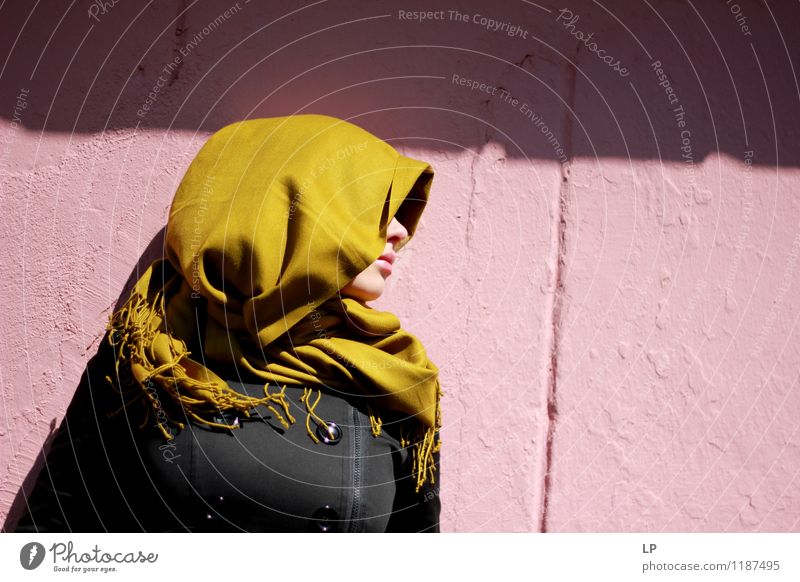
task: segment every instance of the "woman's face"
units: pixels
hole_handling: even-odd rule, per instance
[[[342,296],[348,296],[364,302],[377,299],[383,293],[386,278],[390,276],[396,256],[396,251],[402,244],[408,236],[408,230],[394,217],[388,226],[386,244],[383,254],[379,258],[342,288],[340,292]]]

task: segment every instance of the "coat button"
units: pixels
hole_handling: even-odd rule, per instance
[[[223,496],[215,496],[209,499],[209,504],[216,508],[221,508],[225,504],[225,500]],[[216,513],[206,512],[206,520],[210,521],[217,520],[219,516]]]
[[[338,523],[334,520],[338,520],[338,513],[329,505],[327,504],[322,507],[317,509],[312,516],[312,518],[315,522],[318,531],[323,532],[333,532],[338,530]]]
[[[316,432],[319,438],[326,444],[330,444],[331,445],[336,444],[342,439],[342,431],[340,427],[333,422],[329,422],[326,424],[318,424]]]

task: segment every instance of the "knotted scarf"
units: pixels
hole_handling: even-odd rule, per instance
[[[285,385],[303,386],[307,433],[318,443],[311,424],[326,422],[313,411],[324,392],[366,396],[373,436],[380,436],[384,412],[401,416],[401,446],[413,446],[413,471],[417,492],[429,477],[435,483],[434,452],[439,451],[441,419],[438,371],[415,336],[401,328],[398,317],[338,292],[385,251],[388,222],[397,217],[412,238],[428,199],[434,172],[429,164],[401,155],[390,145],[352,123],[325,115],[304,114],[242,121],[224,127],[208,139],[190,165],[173,198],[166,229],[164,257],[153,262],[136,282],[126,302],[109,317],[108,340],[114,349],[118,384],[135,393],[122,408],[137,400],[156,415],[157,425],[166,439],[174,439],[173,426],[183,430],[185,424],[167,414],[164,397],[196,422],[235,430],[240,425],[215,422],[213,413],[233,409],[248,418],[251,408],[264,403],[288,429],[295,421],[286,402]],[[222,379],[233,369],[265,382],[263,399],[236,392]]]

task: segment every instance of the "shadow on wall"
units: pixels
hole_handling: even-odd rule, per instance
[[[0,533],[4,533],[13,532],[16,526],[26,511],[27,498],[33,490],[36,482],[45,467],[45,459],[50,450],[59,430],[63,430],[63,420],[60,426],[56,428],[56,420],[54,419],[50,422],[49,431],[43,442],[41,450],[37,456],[31,469],[25,478],[15,497],[4,522],[0,528]]]
[[[103,375],[112,371],[105,368],[102,363],[108,361],[109,354],[106,335],[103,336],[96,351],[90,358],[81,375],[81,384],[74,394],[69,406],[73,411],[62,419],[57,429],[54,420],[50,423],[49,432],[35,461],[17,493],[2,526],[0,532],[12,532],[26,512],[28,499],[33,491],[38,479],[47,479],[46,459],[55,440],[61,435],[62,440],[66,438],[66,443],[70,443],[68,423],[68,418],[78,418],[93,411],[93,404],[101,396],[107,398],[111,391],[99,375]],[[119,309],[127,299],[133,286],[153,261],[163,257],[166,226],[156,234],[138,260],[115,304],[112,311]],[[90,378],[91,367],[100,370],[93,375],[94,383]],[[63,449],[59,454],[64,455]],[[55,520],[59,516],[52,516]]]
[[[700,161],[717,150],[741,160],[743,151],[756,149],[755,164],[799,165],[798,124],[787,123],[797,105],[798,85],[790,55],[800,54],[800,39],[792,25],[800,15],[796,2],[767,7],[750,0],[691,4],[667,2],[605,6],[584,0],[564,4],[511,2],[487,6],[479,1],[459,2],[433,9],[425,19],[386,0],[346,6],[332,0],[312,3],[231,1],[134,3],[86,2],[56,8],[50,4],[6,1],[0,11],[0,53],[9,56],[3,67],[0,116],[34,131],[90,133],[125,128],[213,131],[235,120],[306,112],[325,113],[345,118],[364,115],[357,123],[380,135],[447,136],[455,148],[502,141],[508,156],[563,160],[579,156]]]

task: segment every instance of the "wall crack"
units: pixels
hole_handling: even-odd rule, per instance
[[[547,399],[547,438],[545,448],[544,473],[541,498],[542,502],[539,531],[543,533],[549,531],[549,506],[552,488],[553,454],[553,441],[558,418],[558,403],[557,398],[560,337],[564,292],[564,277],[566,253],[566,237],[570,179],[570,163],[572,159],[572,112],[575,108],[575,100],[578,54],[581,44],[577,44],[574,61],[568,65],[567,80],[567,102],[569,107],[565,109],[565,118],[563,127],[564,137],[563,143],[567,161],[561,165],[561,179],[559,185],[558,202],[554,219],[556,229],[553,300],[550,316],[551,336],[549,377]]]

